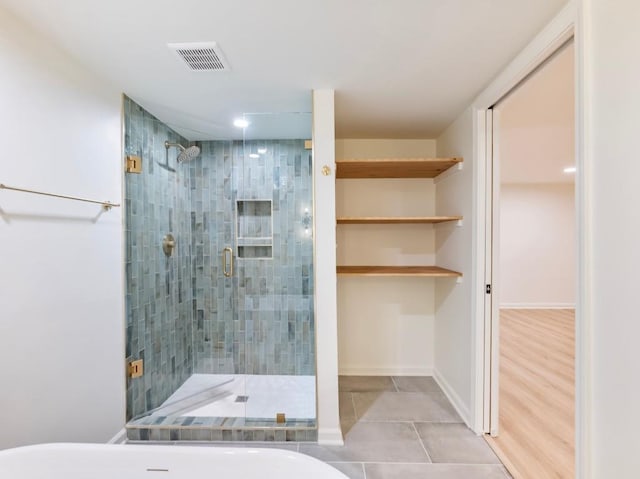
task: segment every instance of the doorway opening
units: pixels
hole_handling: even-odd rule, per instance
[[[522,82],[489,109],[487,118],[491,158],[489,171],[486,252],[487,306],[485,310],[488,320],[486,367],[490,371],[486,383],[485,431],[492,433],[487,439],[515,478],[542,477],[575,477],[575,315],[577,272],[576,258],[575,143],[575,114],[574,47],[572,39],[560,48]]]

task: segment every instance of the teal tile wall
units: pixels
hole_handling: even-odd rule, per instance
[[[176,163],[176,149],[165,150],[164,141],[189,143],[130,99],[125,97],[124,102],[125,154],[133,154],[142,157],[143,173],[125,175],[126,341],[127,362],[136,359],[144,359],[144,377],[127,380],[127,418],[130,419],[160,405],[193,373],[193,286],[191,225],[188,213],[191,208],[191,192],[188,171]],[[176,238],[177,244],[172,257],[166,257],[161,247],[162,239],[169,232]],[[174,172],[160,165],[168,165]]]
[[[276,140],[248,142],[202,142],[202,156],[190,164],[192,194],[195,199],[193,246],[196,252],[193,265],[196,281],[195,372],[206,373],[285,374],[315,374],[315,338],[313,292],[313,243],[309,217],[312,210],[312,181],[311,152],[304,149],[304,140]],[[258,247],[249,256],[267,256],[267,259],[238,255],[237,231],[239,223],[235,206],[249,200],[270,201],[272,212],[271,224],[268,228],[261,217],[261,232],[267,231],[272,237],[271,245]],[[222,252],[225,247],[233,247],[235,254],[235,272],[230,279],[222,275]],[[256,151],[258,147],[268,149],[266,154],[251,159],[245,152]],[[264,216],[264,204],[258,216]],[[257,231],[250,230],[252,235],[259,236]]]

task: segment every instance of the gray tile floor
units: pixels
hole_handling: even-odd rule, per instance
[[[365,377],[342,376],[340,380],[340,413],[345,443],[342,447],[299,443],[299,451],[329,463],[353,479],[410,479],[419,478],[442,479],[506,479],[511,477],[483,439],[477,436],[466,427],[432,377]]]

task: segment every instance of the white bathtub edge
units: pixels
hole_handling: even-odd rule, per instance
[[[310,479],[349,479],[344,474],[331,465],[309,455],[290,450],[267,448],[178,446],[174,445],[143,445],[80,443],[48,443],[17,447],[0,451],[0,477],[16,479],[39,479],[43,478],[76,479],[111,479],[115,477],[140,478],[139,471],[150,470],[171,470],[176,472],[170,477],[206,477],[200,473],[220,473],[217,477],[239,477],[247,479],[263,479],[266,471],[279,471],[281,479],[292,479],[303,477]]]
[[[338,428],[318,428],[318,445],[339,446],[343,446],[344,442],[341,430]]]

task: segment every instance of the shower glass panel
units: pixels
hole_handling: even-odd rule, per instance
[[[246,114],[249,125],[238,139],[190,141],[125,96],[125,154],[142,157],[143,172],[125,175],[127,314],[127,361],[144,360],[144,375],[127,379],[127,430],[130,439],[204,440],[251,439],[246,430],[256,427],[255,438],[280,438],[277,427],[293,427],[296,440],[312,438],[316,414],[313,237],[312,155],[306,144],[311,137],[311,113]],[[169,255],[163,248],[163,240],[171,234],[176,244]]]
[[[243,154],[235,157],[233,177],[237,192],[235,200],[235,274],[237,278],[234,301],[244,358],[246,409],[247,421],[279,420],[293,423],[316,419],[315,352],[312,213],[313,209],[312,180],[312,158],[310,146],[311,113],[280,113],[276,114],[245,114],[249,124],[243,131]]]
[[[165,142],[187,146],[190,142],[132,100],[124,96],[123,100],[124,122],[124,156],[137,158],[142,170],[126,172],[124,181],[126,308],[126,363],[142,362],[141,375],[127,374],[127,421],[156,414],[177,414],[176,393],[193,374],[193,260],[192,249],[193,235],[189,212],[192,208],[192,192],[189,184],[188,163],[177,162],[181,149],[177,146],[166,146]],[[174,247],[168,255],[163,248],[163,239],[174,237]],[[161,410],[166,404],[172,404],[172,408]]]

